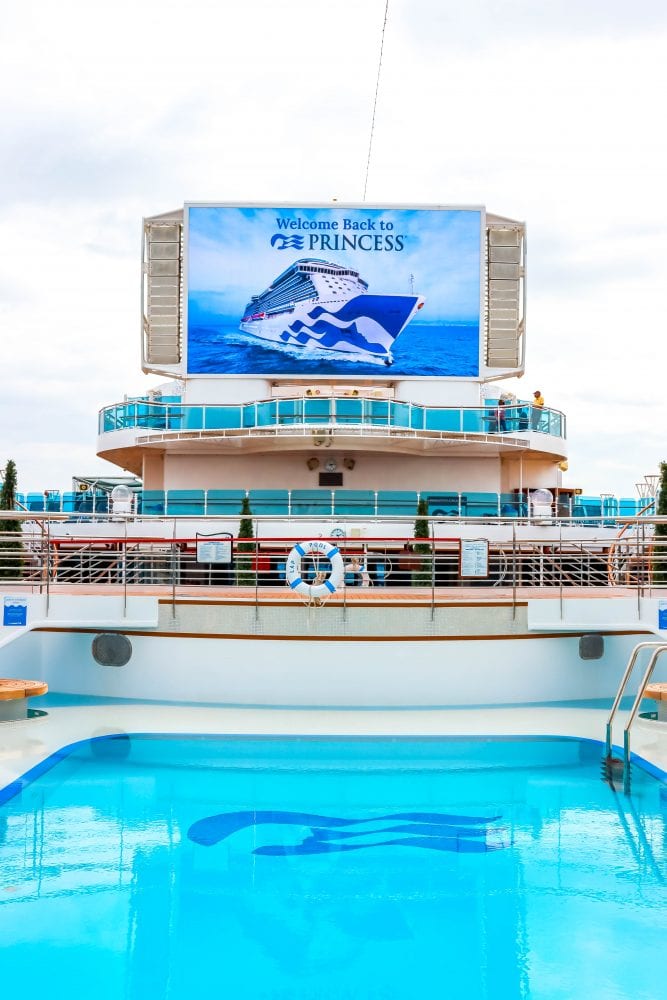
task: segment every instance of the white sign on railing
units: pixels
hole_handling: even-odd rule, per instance
[[[461,539],[460,543],[459,560],[459,574],[461,578],[486,578],[489,574],[489,542],[485,539],[473,539],[465,540]]]
[[[197,553],[196,558],[198,563],[228,564],[232,562],[232,540],[233,536],[230,534],[217,534],[215,538],[211,537],[197,535],[197,540],[196,547]],[[203,537],[206,540],[199,540]]]

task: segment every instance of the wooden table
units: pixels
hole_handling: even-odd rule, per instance
[[[48,685],[41,681],[17,679],[0,678],[0,722],[7,721],[14,721],[28,718],[27,699],[31,697],[45,694],[48,690]]]

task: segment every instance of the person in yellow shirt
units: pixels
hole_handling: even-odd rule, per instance
[[[532,421],[531,420],[533,430],[539,430],[545,401],[540,390],[536,390],[533,394]]]

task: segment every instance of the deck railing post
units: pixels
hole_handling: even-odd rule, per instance
[[[258,620],[258,602],[259,598],[258,589],[258,574],[259,554],[258,531],[258,525],[255,519],[254,524],[253,532],[255,540],[254,564],[255,572],[255,620]]]
[[[431,621],[434,622],[435,612],[435,527],[434,522],[431,518],[430,524],[431,536]]]
[[[127,618],[127,538],[128,534],[127,527],[127,518],[124,521],[124,537],[123,548],[122,569],[123,591],[123,618]]]
[[[559,591],[560,613],[560,620],[563,621],[563,556],[562,533],[562,522],[559,526]]]
[[[512,620],[516,619],[516,525],[512,521]]]
[[[175,620],[176,616],[175,606],[176,598],[176,576],[177,572],[176,555],[176,519],[174,519],[173,524],[171,551],[171,572],[172,594],[172,620]]]
[[[50,594],[51,560],[50,555],[51,551],[50,542],[50,521],[46,520],[46,558],[45,562],[46,568],[46,616],[48,619],[50,604]]]

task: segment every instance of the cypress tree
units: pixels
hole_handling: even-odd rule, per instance
[[[430,534],[428,518],[428,504],[426,498],[421,497],[418,502],[417,517],[414,527],[414,538],[419,539],[430,539]],[[413,573],[412,582],[414,586],[429,586],[432,581],[432,569],[430,559],[422,559],[420,568]],[[413,551],[417,554],[423,556],[429,555],[431,551],[431,545],[423,541],[413,544]]]
[[[250,556],[238,556],[236,563],[236,572],[237,586],[252,586],[255,581],[255,576],[252,570],[252,560]],[[254,539],[254,534],[251,509],[247,495],[242,501],[241,516],[238,535],[238,539]],[[237,547],[238,553],[255,552],[255,543],[239,541]]]
[[[0,545],[0,579],[18,579],[21,575],[22,560],[21,521],[12,519],[4,520],[0,520],[0,534],[2,538]],[[17,473],[15,462],[10,459],[7,463],[2,475],[3,480],[0,492],[0,510],[7,511],[12,511],[16,510]]]

